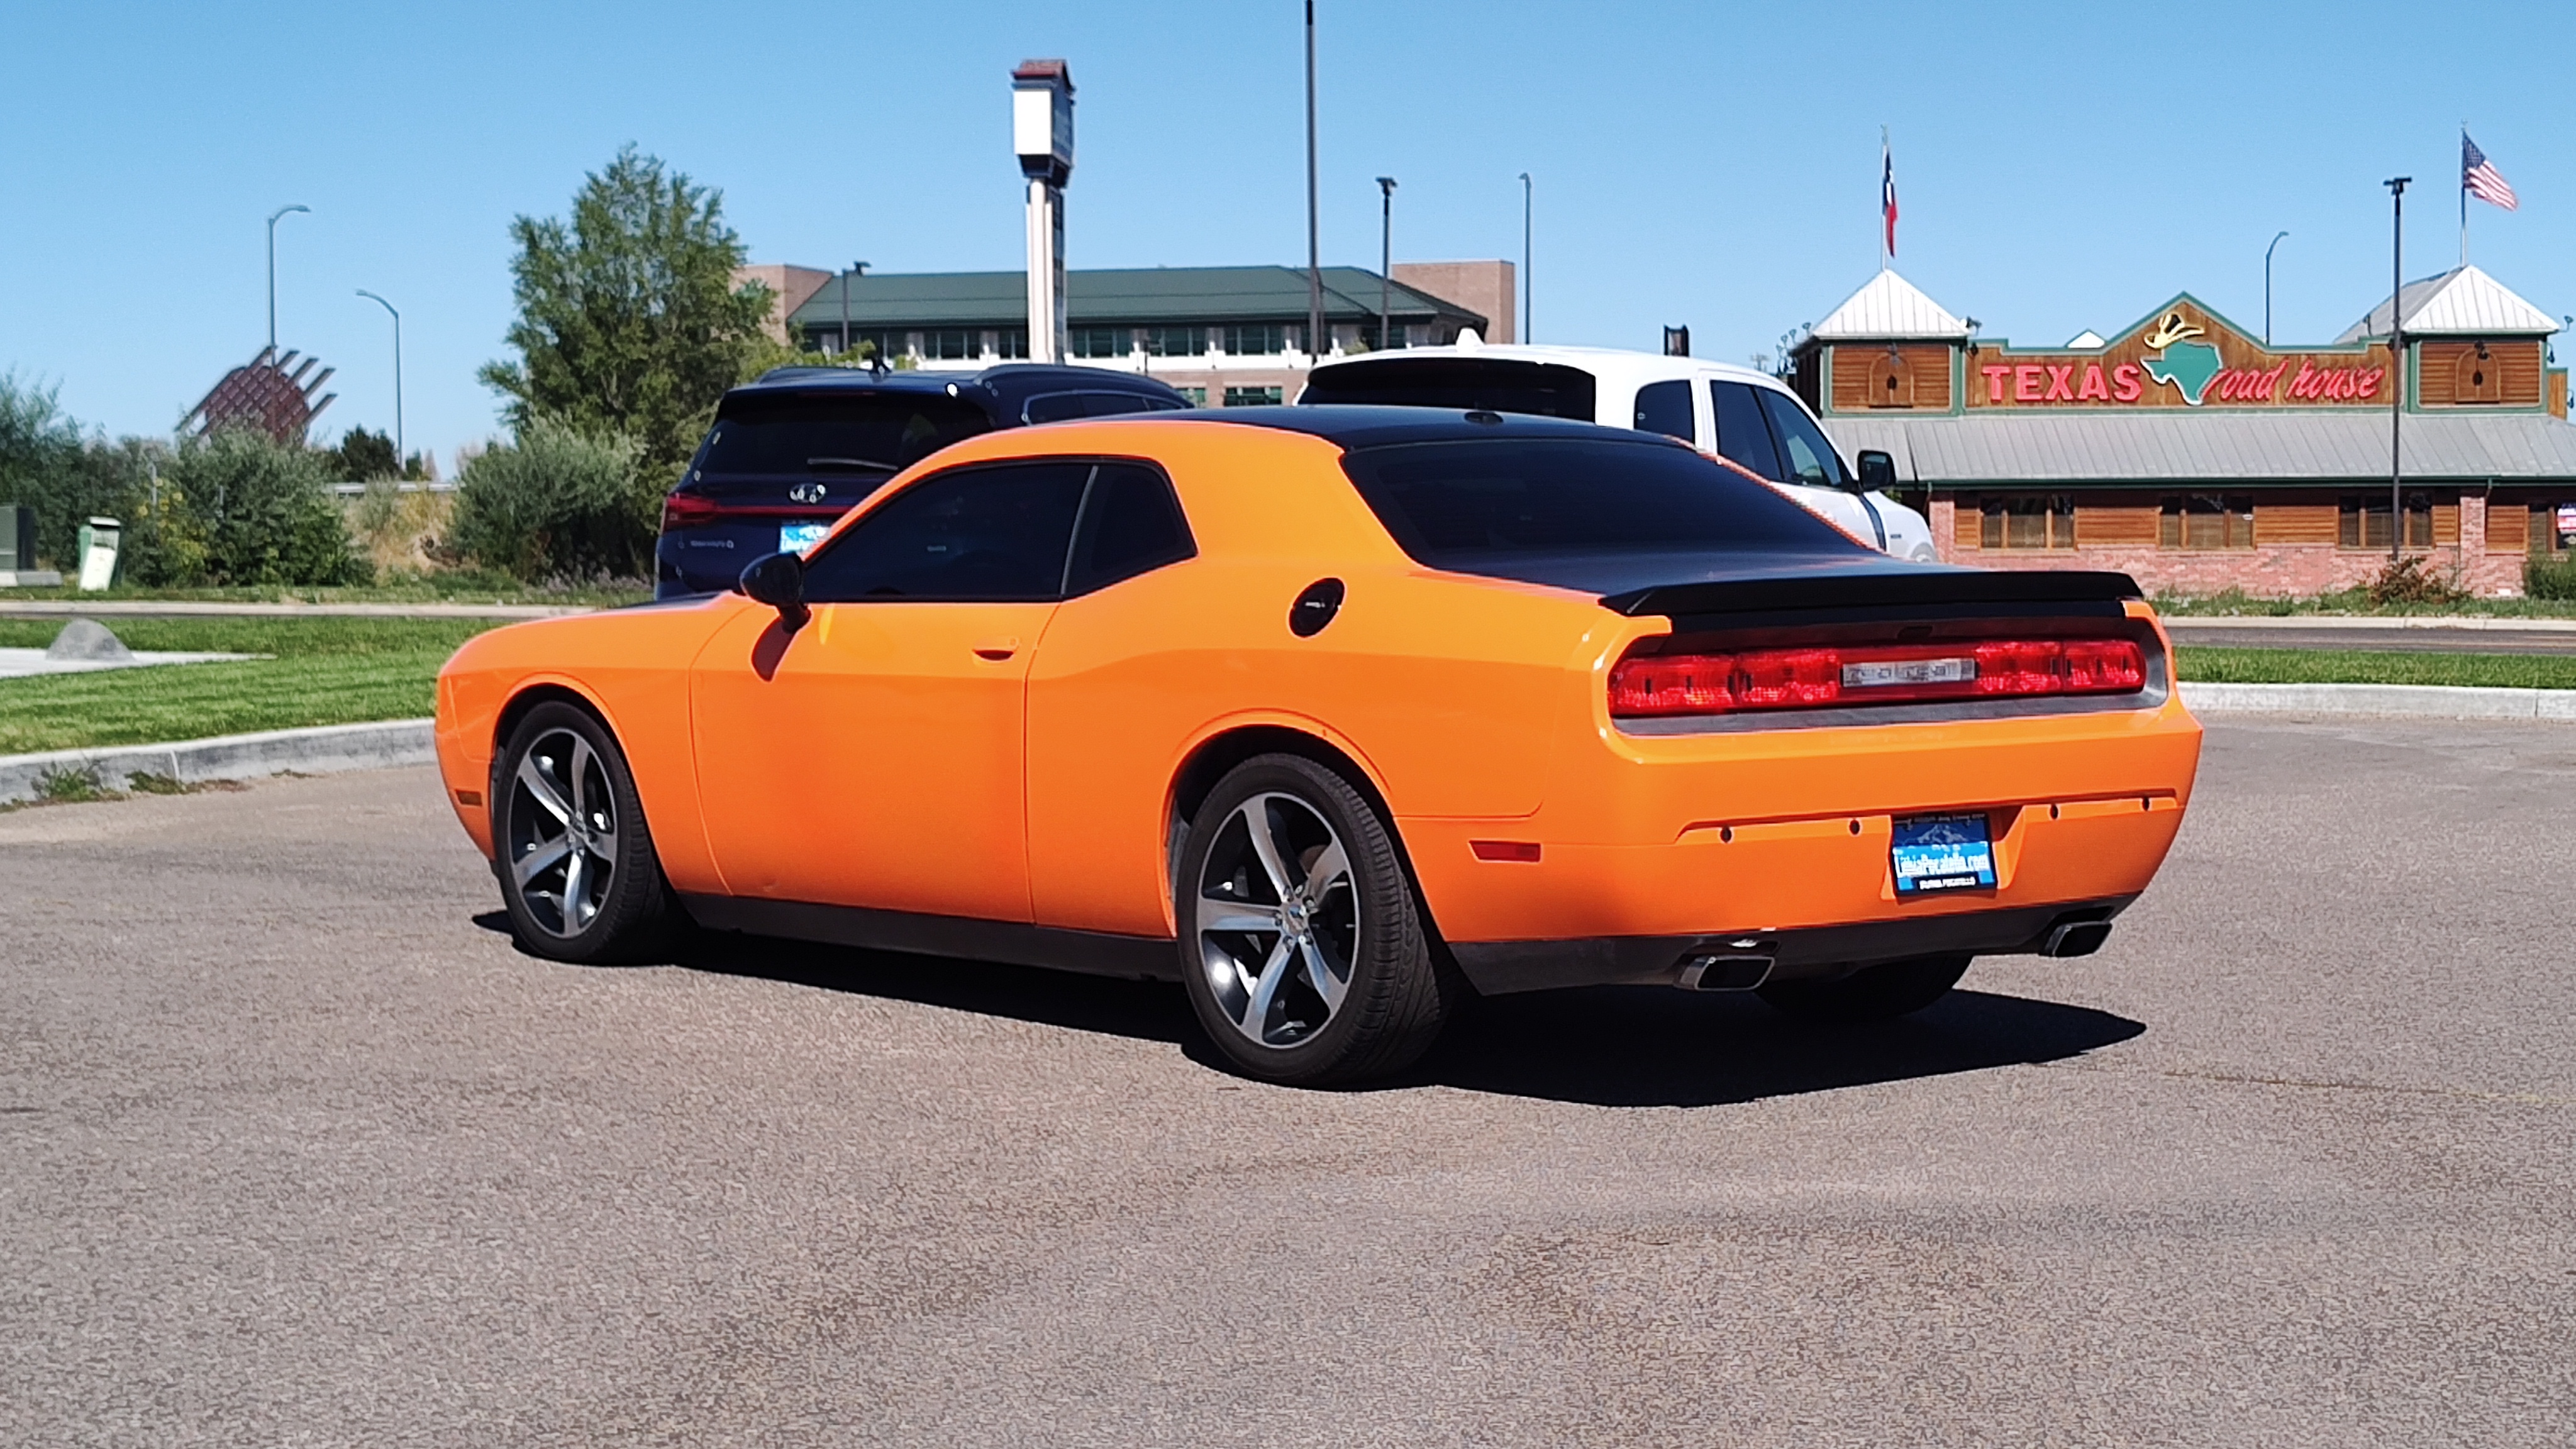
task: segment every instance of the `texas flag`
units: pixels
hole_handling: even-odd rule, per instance
[[[1885,253],[1892,260],[1896,249],[1896,231],[1899,211],[1896,187],[1893,177],[1892,155],[1887,138],[1883,132],[1882,145],[1883,161],[1882,202],[1885,236]]]

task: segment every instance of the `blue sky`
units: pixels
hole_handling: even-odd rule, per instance
[[[506,225],[515,213],[560,214],[583,176],[630,140],[717,188],[755,259],[907,271],[1018,267],[1019,187],[1007,144],[1007,70],[1025,56],[1068,57],[1080,99],[1068,250],[1076,267],[1303,262],[1300,10],[1295,0],[1191,6],[1104,3],[567,7],[529,4],[32,5],[13,14],[0,60],[0,369],[54,383],[76,417],[114,432],[160,432],[265,337],[263,218],[285,202],[312,206],[279,227],[281,340],[339,367],[325,430],[392,424],[388,325],[360,286],[404,308],[408,440],[441,456],[498,428],[474,367],[500,354],[510,311]],[[1325,260],[1374,265],[1377,174],[1397,175],[1398,258],[1518,257],[1521,170],[1537,177],[1536,325],[1539,339],[1654,348],[1665,323],[1689,324],[1700,354],[1741,360],[1824,313],[1875,270],[1879,125],[1893,127],[1903,212],[1899,270],[1990,333],[2033,344],[2123,325],[2180,289],[2259,329],[2264,245],[2280,228],[2274,330],[2283,341],[2327,339],[2385,291],[2389,176],[2410,172],[2409,276],[2447,267],[2457,254],[2456,142],[2462,120],[2523,196],[2520,213],[2476,210],[2474,259],[2551,314],[2575,310],[2576,171],[2558,125],[2571,25],[2562,8],[2344,5],[1750,6],[1319,1]]]

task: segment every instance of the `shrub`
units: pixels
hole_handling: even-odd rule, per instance
[[[2409,555],[2387,563],[2365,586],[2366,595],[2374,606],[2398,604],[2443,604],[2459,602],[2469,595],[2426,567],[2427,560],[2423,556]]]
[[[2548,558],[2535,556],[2525,563],[2525,592],[2531,598],[2553,600],[2576,600],[2576,557]]]
[[[159,487],[136,513],[151,546],[129,575],[144,584],[319,585],[371,582],[373,567],[353,551],[342,513],[328,490],[330,468],[321,454],[247,430],[230,430],[182,445],[162,473]]]
[[[637,444],[621,435],[588,435],[542,418],[530,424],[513,444],[497,445],[472,459],[460,473],[455,516],[445,551],[523,580],[649,577],[663,490],[639,469]]]

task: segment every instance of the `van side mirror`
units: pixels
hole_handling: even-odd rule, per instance
[[[1858,489],[1864,492],[1892,492],[1898,484],[1892,455],[1882,450],[1864,450],[1857,455]]]
[[[745,595],[778,611],[785,631],[791,636],[810,620],[811,613],[804,600],[804,564],[801,556],[792,550],[767,555],[753,561],[739,576],[738,586]]]

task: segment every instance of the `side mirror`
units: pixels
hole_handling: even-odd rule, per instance
[[[786,551],[767,555],[753,561],[740,575],[738,586],[745,595],[778,611],[785,631],[790,635],[802,628],[811,618],[810,610],[804,601],[804,564],[798,552]]]
[[[1892,456],[1888,452],[1877,450],[1864,450],[1857,455],[1858,489],[1863,492],[1891,492],[1898,485]]]

